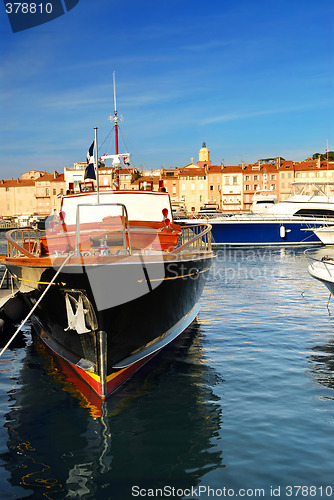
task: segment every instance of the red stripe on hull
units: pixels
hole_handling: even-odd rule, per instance
[[[99,401],[104,400],[114,392],[145,364],[160,351],[158,351],[131,365],[118,371],[113,373],[107,377],[107,394],[105,398],[101,394],[101,385],[100,381],[96,379],[96,377],[65,360],[43,343],[43,344],[57,359],[70,382],[72,382],[75,386],[89,401],[95,400],[98,395]],[[96,401],[93,402],[96,406]]]

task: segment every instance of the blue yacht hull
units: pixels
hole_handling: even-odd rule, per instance
[[[314,223],[310,221],[306,222],[290,220],[286,222],[282,220],[269,221],[263,220],[259,221],[249,220],[234,220],[231,218],[210,220],[212,227],[213,246],[234,246],[277,245],[302,245],[317,244],[321,243],[318,237],[313,233],[312,228],[323,226],[323,222]]]

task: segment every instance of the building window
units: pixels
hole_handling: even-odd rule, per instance
[[[249,181],[250,180],[250,176],[248,175],[245,176],[245,181]]]
[[[245,190],[248,191],[250,190],[250,185],[245,185]]]
[[[186,189],[185,184],[182,184],[181,187],[182,190],[185,190]]]
[[[254,191],[258,189],[258,185],[256,184],[254,184]]]
[[[238,177],[237,176],[233,176],[233,185],[237,185],[238,183]]]
[[[230,177],[225,177],[225,185],[229,185],[230,183]]]
[[[56,189],[53,189],[53,194],[54,196],[58,193],[56,193]]]
[[[195,185],[193,182],[191,185],[191,190],[195,190]]]
[[[211,192],[214,188],[214,186],[212,185],[210,185],[210,190]]]
[[[254,175],[253,178],[254,181],[257,181],[258,179],[258,175]]]
[[[49,188],[45,188],[45,194],[46,196],[50,196],[50,189]]]

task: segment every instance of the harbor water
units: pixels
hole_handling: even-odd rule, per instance
[[[334,300],[328,304],[329,291],[309,276],[303,248],[280,248],[225,249],[218,251],[201,300],[201,309],[197,319],[183,335],[150,362],[104,404],[100,415],[94,405],[76,392],[53,359],[31,341],[29,325],[13,347],[0,358],[0,498],[125,500],[139,498],[334,498]],[[144,321],[149,311],[143,311],[143,317],[133,321]]]

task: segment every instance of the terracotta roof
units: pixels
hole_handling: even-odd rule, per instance
[[[48,173],[46,173],[46,174],[42,176],[35,180],[36,183],[41,182],[49,181],[54,180],[54,174]]]
[[[244,171],[240,165],[236,165],[238,166],[224,166],[222,170],[222,172],[223,174],[228,173],[242,173]]]
[[[188,176],[186,175],[197,176],[201,176],[206,175],[206,172],[204,168],[198,167],[193,166],[195,165],[190,164],[190,165],[188,168],[187,166],[180,169],[179,170],[179,176],[181,175]]]
[[[141,177],[140,177],[131,183],[131,185],[139,185],[140,182],[152,182],[152,180],[154,184],[158,184],[159,182],[159,178],[156,176],[143,176]]]
[[[277,165],[275,164],[261,164],[259,167],[258,162],[254,164],[248,165],[244,165],[243,172],[247,174],[251,173],[256,175],[256,173],[262,173],[260,174],[271,172],[277,172]]]
[[[64,174],[59,174],[59,176],[58,177],[51,180],[51,182],[64,182]]]
[[[221,173],[223,169],[224,168],[220,165],[211,165],[207,167],[207,170],[208,174],[213,173]]]
[[[0,187],[25,187],[34,186],[35,184],[35,180],[33,179],[28,179],[24,180],[20,179],[12,179],[10,180],[0,180]]]

